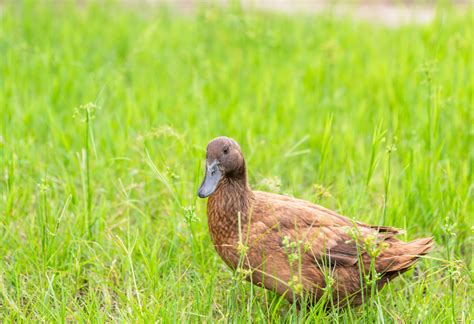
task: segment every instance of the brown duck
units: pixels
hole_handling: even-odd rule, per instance
[[[391,227],[367,225],[347,218],[325,208],[306,201],[286,196],[252,190],[248,185],[245,160],[238,144],[231,138],[219,137],[208,143],[206,158],[206,175],[197,195],[202,198],[209,197],[207,205],[208,223],[211,237],[217,251],[227,265],[234,269],[241,269],[249,281],[283,295],[291,302],[313,304],[326,295],[329,305],[361,304],[367,295],[369,286],[379,288],[406,270],[431,249],[433,242],[432,238],[422,238],[407,243],[395,237],[401,230]]]

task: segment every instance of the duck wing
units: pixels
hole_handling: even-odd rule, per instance
[[[299,249],[306,257],[310,257],[315,264],[329,264],[336,267],[348,267],[355,266],[360,259],[366,268],[370,265],[371,259],[376,258],[376,270],[380,273],[403,270],[412,265],[420,255],[425,254],[429,251],[433,243],[431,238],[422,239],[406,243],[394,237],[402,231],[392,227],[370,225],[354,221],[324,207],[302,200],[286,196],[255,191],[256,203],[254,213],[257,221],[264,223],[267,227],[279,232],[282,242],[282,248],[291,250],[292,242],[296,242]]]

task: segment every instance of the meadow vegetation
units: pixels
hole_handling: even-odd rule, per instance
[[[7,1],[0,3],[0,100],[1,118],[0,149],[0,317],[1,321],[56,321],[97,319],[103,321],[242,321],[438,322],[472,322],[473,146],[473,13],[440,6],[436,19],[426,26],[408,25],[391,28],[329,15],[285,15],[241,10],[237,5],[226,9],[208,6],[183,15],[167,8],[124,5],[112,2],[99,3]],[[300,311],[269,291],[254,287],[230,271],[214,251],[207,229],[205,201],[197,199],[196,192],[203,175],[206,143],[217,135],[230,135],[240,143],[247,160],[251,187],[304,198],[364,222],[406,228],[405,240],[434,235],[437,247],[416,266],[358,308]]]

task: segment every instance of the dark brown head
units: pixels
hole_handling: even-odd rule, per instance
[[[206,160],[206,172],[204,180],[199,189],[198,194],[199,198],[204,198],[210,196],[217,188],[220,181],[224,179],[233,180],[245,180],[246,175],[245,166],[245,161],[241,151],[240,147],[236,141],[227,137],[218,137],[209,142],[207,147]]]

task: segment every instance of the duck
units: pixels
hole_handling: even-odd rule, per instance
[[[420,258],[432,249],[434,242],[432,237],[421,238],[406,242],[396,237],[404,231],[394,227],[371,225],[350,219],[322,206],[303,200],[284,195],[252,190],[248,184],[246,164],[240,145],[232,138],[221,136],[210,141],[207,146],[205,173],[204,179],[198,190],[198,197],[207,199],[207,212],[209,233],[217,253],[230,268],[241,273],[252,284],[271,290],[299,307],[303,305],[309,307],[323,301],[327,307],[351,305],[358,306],[368,299],[374,287],[377,291],[393,279],[411,268]]]

